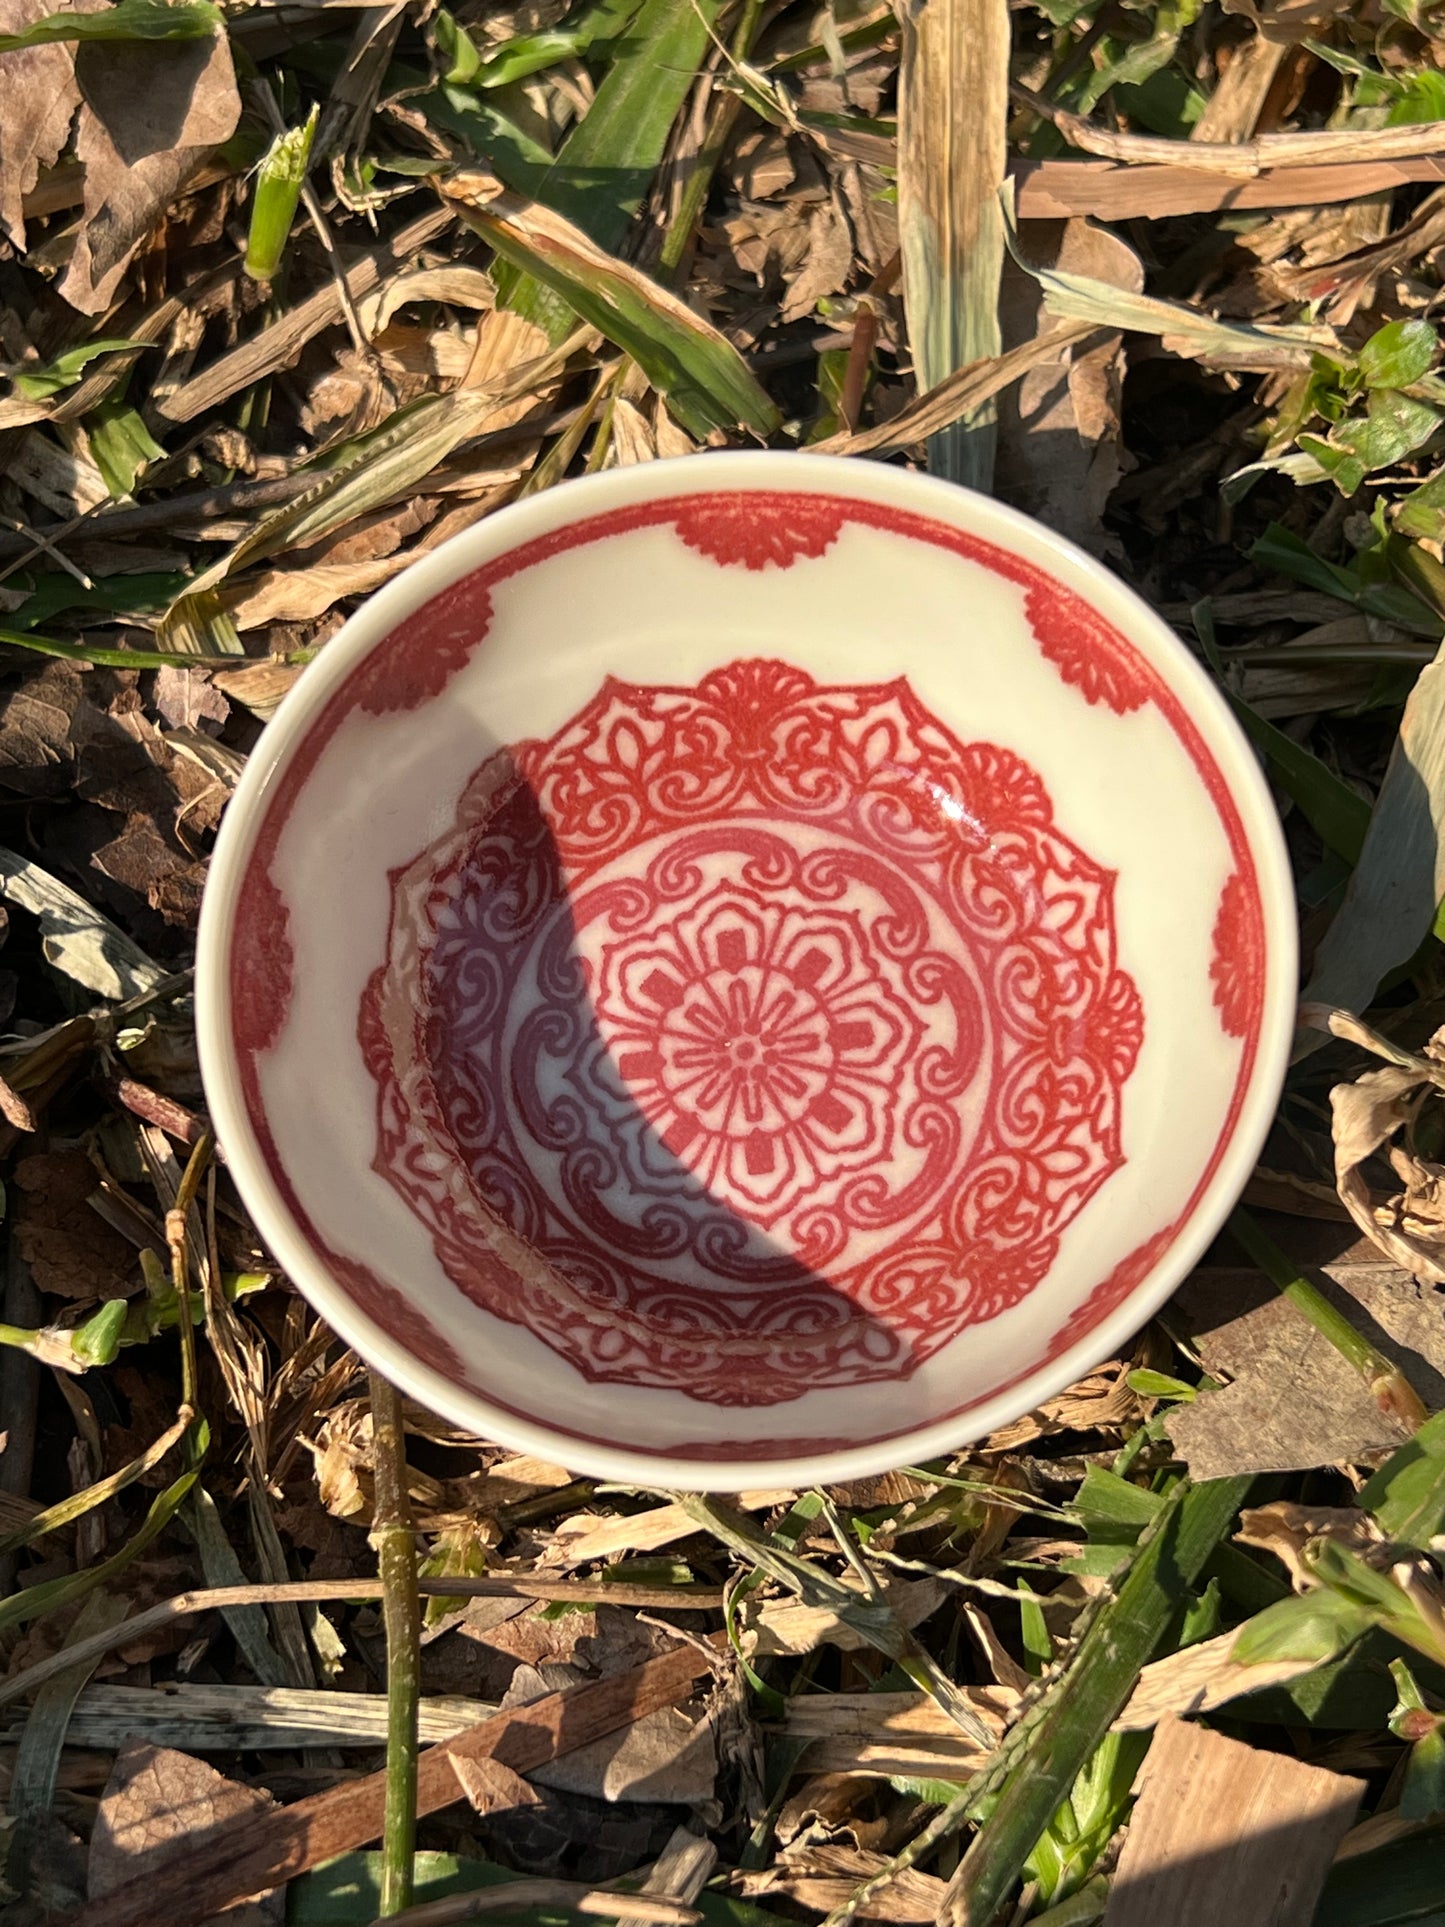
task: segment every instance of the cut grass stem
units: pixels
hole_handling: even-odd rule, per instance
[[[404,1431],[400,1396],[389,1382],[373,1371],[369,1376],[375,1459],[375,1505],[372,1534],[383,1590],[383,1614],[386,1640],[388,1716],[384,1821],[381,1870],[380,1913],[384,1917],[402,1913],[411,1906],[416,1817],[420,1632],[415,1544],[407,1497]]]

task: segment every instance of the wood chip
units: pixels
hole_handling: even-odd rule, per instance
[[[1207,1369],[1232,1377],[1233,1382],[1169,1412],[1169,1435],[1197,1479],[1227,1477],[1246,1472],[1292,1470],[1365,1459],[1397,1447],[1407,1435],[1400,1423],[1380,1410],[1357,1371],[1262,1276],[1245,1268],[1199,1271],[1174,1299],[1192,1327]],[[1389,1264],[1333,1264],[1310,1274],[1323,1293],[1365,1331],[1377,1348],[1397,1363],[1431,1410],[1445,1404],[1445,1337],[1438,1302],[1405,1272]]]
[[[1200,1726],[1171,1719],[1159,1729],[1141,1770],[1139,1791],[1105,1913],[1105,1927],[1219,1927],[1308,1927],[1329,1865],[1359,1806],[1365,1782],[1308,1766],[1284,1754],[1255,1749]]]
[[[1239,1631],[1236,1627],[1216,1637],[1195,1644],[1144,1667],[1134,1691],[1111,1730],[1136,1731],[1154,1728],[1169,1717],[1208,1712],[1246,1693],[1284,1683],[1316,1668],[1317,1659],[1283,1660],[1244,1667],[1230,1658]]]

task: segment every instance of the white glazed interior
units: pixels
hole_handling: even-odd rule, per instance
[[[1207,677],[1160,620],[1101,567],[1019,515],[947,485],[878,464],[748,453],[647,465],[573,483],[494,516],[409,571],[366,604],[309,670],[252,756],[220,835],[202,920],[198,994],[203,1073],[226,1156],[258,1224],[285,1268],[338,1331],[415,1398],[482,1433],[598,1476],[716,1489],[849,1478],[928,1457],[1007,1422],[1109,1355],[1167,1296],[1210,1239],[1247,1176],[1273,1112],[1291,1026],[1295,981],[1291,884],[1273,807],[1252,755]],[[375,1090],[356,1045],[356,1009],[365,980],[385,953],[390,873],[450,827],[463,783],[496,746],[556,731],[610,675],[636,683],[688,684],[732,659],[779,656],[827,683],[876,683],[904,674],[918,698],[960,737],[1015,748],[1044,778],[1059,826],[1097,862],[1115,870],[1119,960],[1136,980],[1148,1014],[1145,1041],[1123,1102],[1125,1163],[1067,1228],[1055,1271],[1021,1303],[945,1346],[906,1379],[807,1394],[785,1406],[737,1411],[667,1391],[589,1382],[539,1339],[470,1305],[440,1270],[425,1229],[374,1171]],[[266,1171],[243,1103],[230,1039],[226,962],[237,894],[268,788],[331,694],[376,641],[450,582],[529,539],[610,509],[693,490],[799,488],[875,502],[958,526],[1031,560],[1090,600],[1161,672],[1185,702],[1233,793],[1247,829],[1266,911],[1270,955],[1265,1022],[1253,1078],[1229,1145],[1189,1225],[1130,1299],[1062,1356],[1032,1373],[1051,1336],[1115,1265],[1184,1209],[1224,1127],[1242,1047],[1221,1032],[1208,979],[1214,918],[1231,861],[1225,832],[1190,759],[1152,704],[1125,716],[1090,702],[1044,658],[1024,613],[1024,592],[978,565],[899,535],[849,525],[824,556],[758,572],[717,565],[657,527],[578,546],[497,586],[488,637],[437,699],[407,713],[349,716],[323,754],[281,839],[273,873],[290,903],[296,989],[286,1027],[260,1071],[267,1112],[292,1183],[326,1239],[400,1287],[448,1336],[510,1411],[449,1382],[360,1312],[311,1251]],[[669,1453],[670,1445],[778,1437],[872,1440],[851,1449],[745,1464]]]

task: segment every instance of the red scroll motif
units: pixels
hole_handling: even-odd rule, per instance
[[[367,989],[357,1034],[379,1092],[376,1166],[430,1230],[440,1263],[462,1291],[495,1315],[522,1324],[591,1379],[676,1389],[729,1406],[776,1404],[815,1390],[904,1377],[935,1349],[1029,1293],[1051,1266],[1062,1231],[1120,1162],[1119,1105],[1143,1036],[1139,995],[1115,959],[1111,877],[1061,834],[1039,777],[1006,749],[960,742],[917,702],[906,682],[831,689],[776,661],[737,662],[690,689],[609,684],[551,741],[524,744],[476,772],[453,830],[394,876],[390,955]]]

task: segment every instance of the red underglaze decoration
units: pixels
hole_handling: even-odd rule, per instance
[[[1025,608],[1044,656],[1058,668],[1064,680],[1078,688],[1090,704],[1102,703],[1120,715],[1139,709],[1151,696],[1150,678],[1136,654],[1101,615],[1073,593],[1053,581],[1028,587]]]
[[[1242,877],[1235,871],[1224,885],[1213,933],[1213,957],[1210,974],[1214,989],[1214,999],[1225,1032],[1234,1038],[1245,1038],[1262,993],[1265,940],[1257,896],[1246,887]]]
[[[231,972],[233,1033],[242,1088],[265,1168],[298,1229],[332,1273],[347,1282],[362,1309],[437,1369],[522,1420],[536,1417],[531,1408],[513,1403],[487,1372],[467,1368],[413,1304],[400,1314],[389,1299],[354,1285],[351,1261],[334,1252],[296,1193],[267,1118],[258,1070],[284,1025],[290,993],[290,953],[284,901],[269,876],[285,825],[329,744],[357,710],[377,716],[414,708],[438,693],[483,637],[495,586],[572,549],[642,529],[684,524],[698,498],[678,497],[634,505],[554,530],[479,568],[403,622],[332,696],[278,775],[257,834],[236,910]],[[811,538],[823,553],[840,528],[854,524],[948,551],[1024,588],[1029,618],[1042,651],[1087,697],[1124,713],[1146,701],[1158,708],[1215,804],[1230,843],[1245,909],[1236,922],[1227,1025],[1245,1024],[1235,1087],[1217,1144],[1179,1217],[1150,1238],[1100,1285],[1049,1347],[1050,1360],[1084,1339],[1163,1259],[1202,1199],[1234,1134],[1253,1074],[1261,1033],[1267,961],[1258,880],[1249,840],[1228,785],[1189,709],[1145,657],[1044,569],[997,545],[923,516],[878,505],[806,494],[761,496],[751,490],[736,495],[732,521],[747,526],[763,501],[797,510],[797,522],[823,530]],[[798,1439],[678,1442],[655,1447],[721,1463],[863,1445],[902,1434],[892,1430],[882,1435]],[[972,1404],[926,1414],[927,1423],[965,1423]],[[552,1413],[551,1428],[594,1444],[596,1436]],[[752,564],[734,548],[730,560],[759,569],[775,558],[756,548]],[[730,498],[712,496],[708,521],[719,527],[718,506]],[[789,562],[811,551],[789,544]]]
[[[825,689],[781,662],[733,663],[692,689],[609,684],[559,735],[484,764],[467,791],[456,829],[394,877],[390,957],[363,1000],[358,1039],[379,1089],[377,1166],[431,1230],[440,1262],[461,1290],[496,1316],[523,1323],[592,1379],[677,1388],[722,1405],[774,1404],[816,1389],[905,1376],[942,1344],[1021,1299],[1049,1269],[1062,1230],[1121,1162],[1118,1105],[1143,1035],[1135,986],[1115,962],[1111,877],[1062,835],[1039,777],[1008,750],[957,741],[903,683]]]
[[[1155,1233],[1119,1263],[1054,1334],[1041,1363],[1046,1363],[1061,1356],[1105,1317],[1117,1308],[1142,1283],[1169,1248],[1182,1226],[1182,1220]]]
[[[245,1056],[250,1059],[271,1048],[283,1029],[292,996],[294,960],[286,901],[268,868],[254,863],[244,879],[237,908],[236,932],[231,961],[233,1021],[238,1038],[245,1038]]]
[[[492,620],[491,600],[471,578],[461,578],[407,618],[375,648],[355,673],[353,697],[361,711],[374,715],[410,710],[439,696],[485,636]]]
[[[685,501],[676,511],[675,526],[685,545],[724,565],[741,565],[755,572],[771,566],[787,569],[800,557],[820,557],[838,537],[846,516],[846,505],[828,498],[801,494],[754,493],[701,495]]]
[[[475,1384],[455,1346],[431,1323],[418,1315],[415,1307],[397,1287],[380,1278],[369,1265],[323,1246],[329,1267],[359,1308],[384,1331],[403,1339],[409,1351],[458,1386]]]

